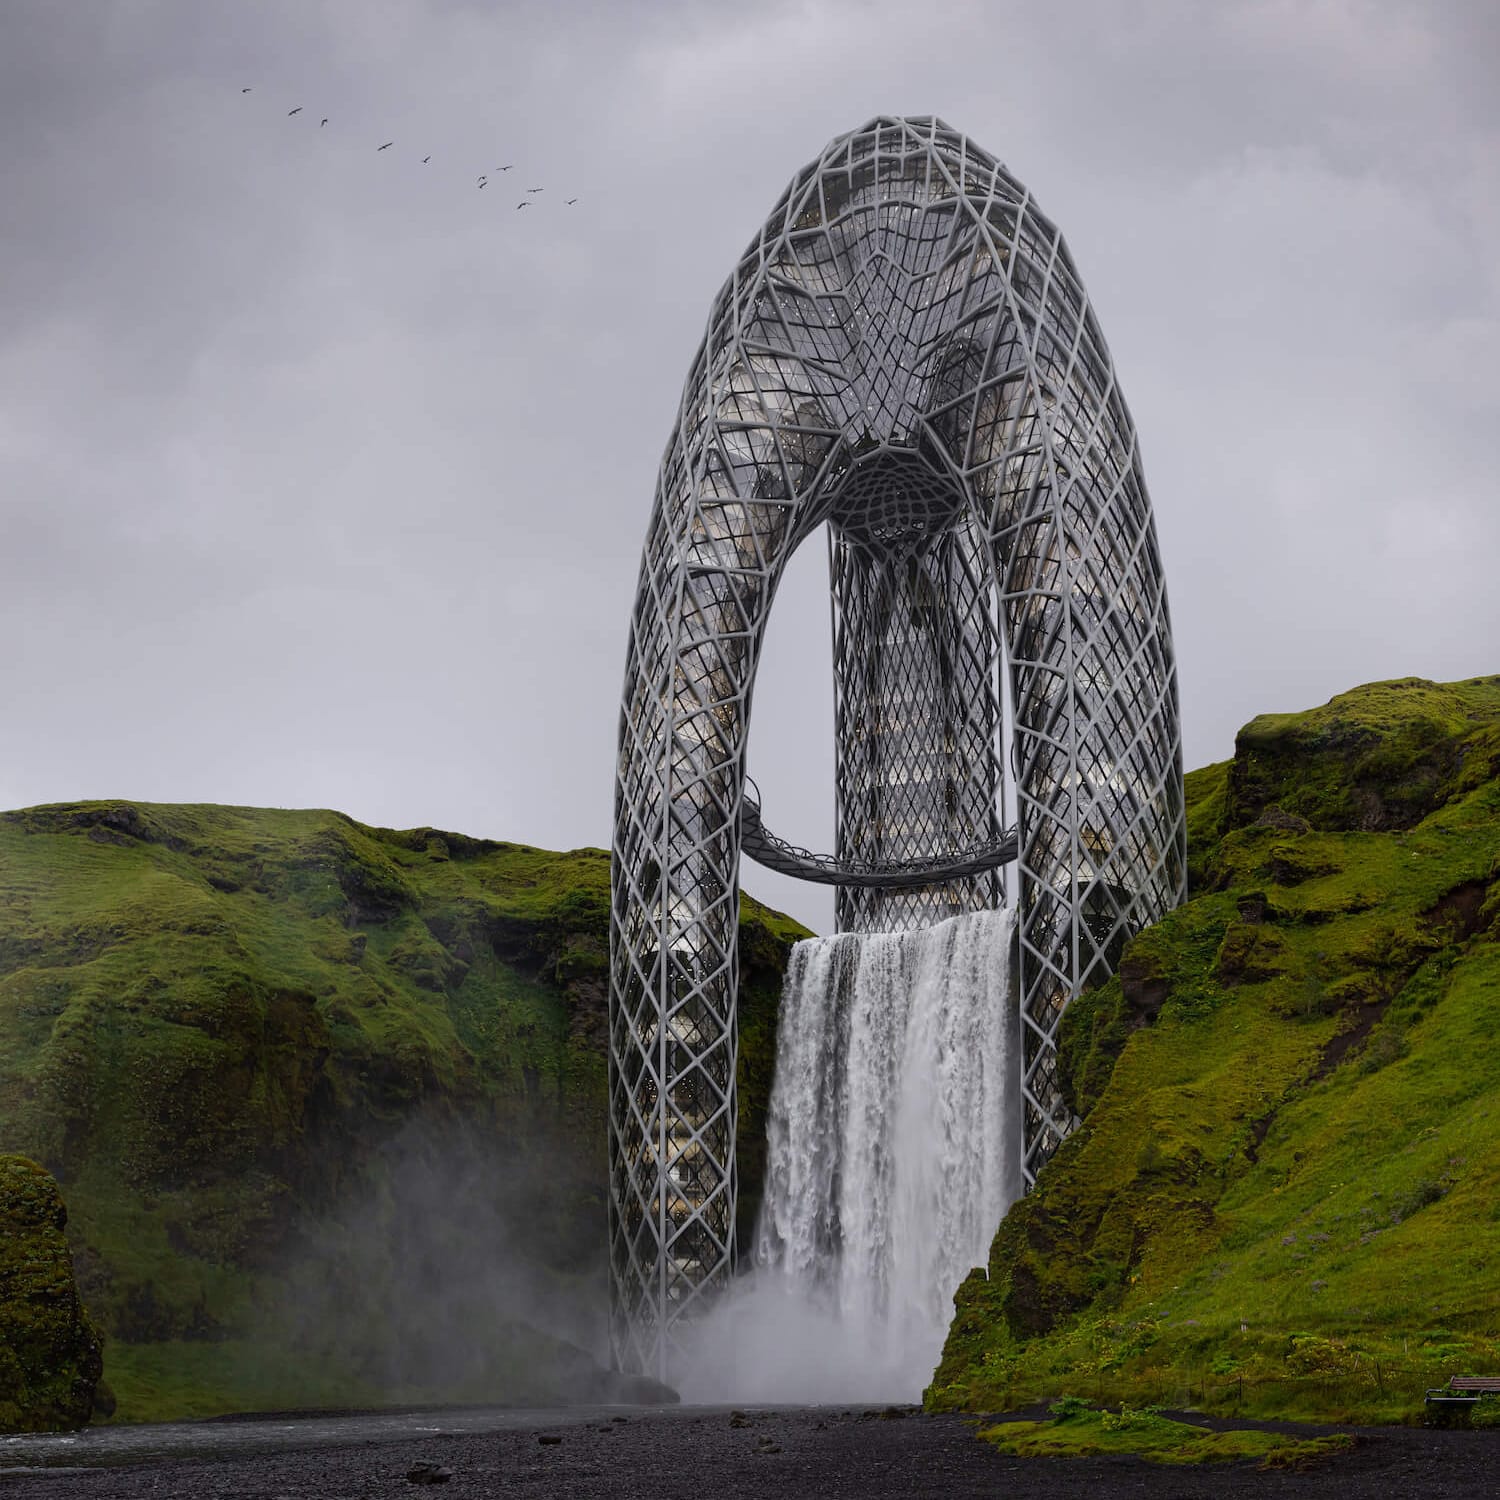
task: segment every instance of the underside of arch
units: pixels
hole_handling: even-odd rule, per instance
[[[728,1282],[734,1263],[737,926],[746,735],[757,660],[775,591],[792,550],[826,525],[834,608],[838,862],[848,870],[896,870],[1003,843],[1003,767],[1013,766],[1025,1129],[1023,1169],[1028,1181],[1071,1126],[1055,1075],[1056,1028],[1068,1000],[1112,971],[1125,939],[1183,898],[1185,862],[1178,707],[1165,587],[1132,425],[1096,322],[1060,235],[1002,166],[939,120],[881,118],[838,140],[796,177],[716,299],[662,464],[631,625],[617,760],[611,944],[610,1221],[614,1353],[623,1367],[670,1374],[677,1328]],[[840,930],[909,929],[1004,901],[1003,877],[984,863],[954,866],[940,881],[866,880],[839,886]]]

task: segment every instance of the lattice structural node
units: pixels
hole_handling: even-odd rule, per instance
[[[1163,575],[1134,432],[1101,334],[1061,235],[1003,166],[937,119],[880,118],[835,141],[795,178],[716,299],[661,468],[631,625],[617,765],[611,945],[610,1208],[614,1349],[621,1366],[670,1375],[678,1330],[729,1277],[733,1264],[738,873],[749,699],[771,599],[790,553],[827,523],[834,621],[838,866],[848,871],[926,871],[952,860],[951,878],[841,883],[836,910],[841,931],[902,930],[1003,903],[1004,754],[1013,762],[1027,1180],[1071,1126],[1056,1086],[1055,1031],[1067,1000],[1111,972],[1126,938],[1183,898],[1185,845],[1176,680]]]

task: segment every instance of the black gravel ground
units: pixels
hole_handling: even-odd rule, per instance
[[[1359,1447],[1308,1473],[1263,1472],[1245,1465],[1179,1471],[1129,1459],[1019,1460],[1003,1456],[975,1438],[972,1419],[923,1415],[904,1408],[885,1411],[797,1408],[777,1411],[680,1408],[567,1420],[548,1417],[539,1425],[216,1459],[180,1459],[120,1467],[42,1471],[0,1477],[0,1496],[66,1497],[70,1500],[119,1500],[179,1496],[197,1500],[292,1500],[374,1496],[567,1497],[571,1500],[733,1500],[737,1497],[978,1497],[1015,1496],[1019,1500],[1148,1496],[1153,1500],[1230,1500],[1243,1496],[1326,1496],[1346,1500],[1452,1500],[1500,1496],[1500,1431],[1298,1428],[1297,1432],[1354,1431]]]

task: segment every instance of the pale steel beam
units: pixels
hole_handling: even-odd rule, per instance
[[[621,1365],[670,1378],[680,1330],[733,1273],[738,870],[749,706],[766,619],[788,556],[827,523],[835,639],[838,863],[852,870],[931,870],[934,860],[1003,844],[1003,764],[1014,765],[1026,1181],[1072,1126],[1056,1087],[1056,1030],[1067,1001],[1112,971],[1126,937],[1180,902],[1185,892],[1185,843],[1175,667],[1160,560],[1132,424],[1097,324],[1059,233],[1005,168],[936,118],[879,118],[833,143],[795,178],[715,300],[662,463],[631,624],[616,773],[610,1008],[610,1227],[614,1352]],[[905,929],[1004,902],[1002,877],[977,857],[942,883],[841,885],[836,910],[841,931]],[[1002,724],[1004,676],[1012,722]]]

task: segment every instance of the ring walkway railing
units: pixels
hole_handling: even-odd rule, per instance
[[[959,851],[917,859],[876,863],[841,860],[831,855],[815,854],[774,835],[762,823],[760,804],[747,787],[742,800],[741,825],[742,852],[764,867],[809,882],[832,885],[877,888],[919,887],[986,872],[1017,859],[1018,837],[1015,827],[1005,831],[996,839]]]

